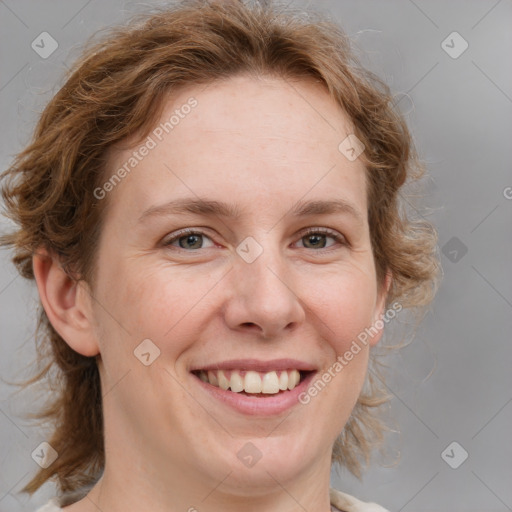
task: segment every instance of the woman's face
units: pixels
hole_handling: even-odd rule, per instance
[[[360,349],[348,362],[345,356],[360,333],[369,328],[382,311],[384,296],[379,294],[369,235],[364,165],[339,145],[353,132],[347,117],[318,84],[240,77],[182,91],[167,104],[161,119],[144,143],[111,152],[106,178],[122,177],[108,194],[109,204],[99,245],[96,287],[91,301],[103,384],[107,465],[142,469],[147,474],[166,474],[187,482],[190,477],[214,488],[223,480],[222,487],[243,495],[242,488],[264,489],[295,478],[329,470],[332,445],[347,421],[359,395],[367,370],[368,345],[359,344]],[[307,388],[330,369],[331,379],[315,396],[304,399]],[[339,355],[345,362],[341,370],[334,363]],[[302,382],[292,389],[299,369]]]

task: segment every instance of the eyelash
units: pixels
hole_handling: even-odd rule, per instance
[[[302,232],[299,238],[301,239],[308,236],[315,235],[325,235],[333,239],[342,246],[348,246],[349,244],[344,236],[335,231],[325,228],[308,228],[306,231]],[[163,245],[166,247],[172,247],[172,243],[173,243],[186,236],[195,236],[197,235],[204,236],[211,239],[204,231],[199,230],[195,230],[191,228],[187,228],[180,231],[169,239],[165,241]],[[195,252],[198,250],[188,250],[177,246],[176,249],[188,252]],[[322,248],[319,250],[314,251],[319,253],[321,249],[326,250],[332,249],[332,247]]]

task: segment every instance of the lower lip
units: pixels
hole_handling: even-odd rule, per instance
[[[310,372],[306,376],[294,389],[282,392],[276,395],[272,395],[267,397],[252,397],[239,393],[228,391],[204,382],[196,376],[192,374],[193,377],[209,395],[226,404],[240,413],[248,415],[259,416],[267,416],[276,415],[288,410],[300,403],[298,399],[301,394],[306,391],[316,372]]]

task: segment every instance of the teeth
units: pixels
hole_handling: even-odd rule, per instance
[[[288,379],[289,381],[288,372],[281,372],[279,379],[279,389],[282,390],[287,390],[288,388]]]
[[[208,371],[207,377],[206,381],[209,382],[208,381],[212,384],[216,386],[219,386],[218,380],[216,375],[215,372],[211,371]],[[201,374],[205,375],[205,372],[201,372]]]
[[[238,393],[243,391],[253,394],[277,394],[279,391],[292,390],[300,383],[300,372],[295,369],[278,372],[274,371],[263,373],[252,371],[244,371],[245,375],[241,375],[240,371],[234,370],[227,372],[220,370],[199,371],[199,377],[200,379],[224,390],[230,390]]]
[[[230,385],[230,381],[225,377],[224,372],[220,370],[217,375],[218,381],[218,385],[221,389],[226,390],[228,389]],[[213,380],[213,383],[210,379],[210,384],[215,385],[216,385]]]
[[[300,379],[300,374],[297,370],[293,370],[289,373],[288,388],[290,390],[292,390],[299,383]]]
[[[262,382],[262,393],[269,394],[274,394],[279,392],[279,380],[275,371],[264,374]]]
[[[231,391],[236,392],[240,392],[244,390],[244,382],[242,378],[238,372],[232,372],[231,374],[230,383],[230,387]]]
[[[262,380],[260,376],[257,372],[253,371],[248,371],[245,376],[244,383],[244,390],[248,393],[262,393]]]

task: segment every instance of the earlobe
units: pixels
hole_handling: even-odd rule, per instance
[[[100,352],[92,324],[92,312],[89,296],[83,288],[84,284],[72,278],[62,267],[57,258],[41,248],[32,258],[34,274],[41,302],[48,318],[54,328],[72,349],[85,356],[95,356]]]

